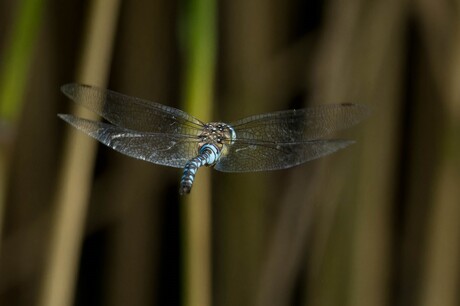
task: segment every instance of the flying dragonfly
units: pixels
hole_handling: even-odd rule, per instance
[[[338,139],[324,139],[326,135],[355,125],[369,114],[369,110],[366,106],[348,103],[344,104],[322,105],[301,109],[281,111],[251,116],[231,123],[215,122],[205,123],[181,110],[150,101],[124,95],[110,90],[74,83],[61,86],[62,92],[73,101],[87,108],[107,120],[107,122],[93,121],[67,114],[58,114],[59,117],[83,132],[120,153],[156,164],[184,169],[179,190],[180,194],[189,194],[198,168],[207,166],[223,172],[252,172],[290,168],[332,153],[348,146],[355,141]]]

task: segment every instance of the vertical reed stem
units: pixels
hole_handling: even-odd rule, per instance
[[[39,303],[43,306],[64,306],[73,304],[74,289],[77,276],[77,270],[81,244],[84,232],[85,217],[90,195],[90,189],[92,178],[92,173],[96,152],[96,142],[74,130],[69,130],[64,153],[64,162],[61,170],[58,189],[55,198],[55,213],[51,235],[51,240],[48,252],[47,264],[45,268],[44,281]],[[117,22],[119,4],[119,0],[100,0],[92,2],[83,49],[77,80],[83,83],[104,86],[107,81],[112,50],[112,44]],[[83,116],[87,118],[94,118],[94,115],[78,107],[75,112],[77,116]]]
[[[211,117],[214,81],[216,31],[215,26],[216,3],[212,0],[190,0],[188,10],[185,16],[185,26],[182,30],[186,31],[184,45],[184,54],[186,61],[186,70],[184,88],[184,103],[186,111],[204,121],[209,121]],[[183,216],[184,272],[183,287],[184,305],[195,306],[204,306],[211,305],[211,241],[210,237],[211,215],[210,207],[211,199],[211,186],[209,169],[200,169],[199,173],[190,195],[183,202]]]
[[[34,44],[39,33],[41,23],[43,14],[44,1],[40,0],[29,0],[27,1],[22,1],[18,7],[17,17],[5,45],[7,46],[0,61],[1,65],[0,76],[0,120],[5,120],[7,124],[14,124],[15,119],[21,111],[22,107],[23,96],[26,86],[30,68],[30,63],[33,56]],[[9,170],[9,162],[8,145],[5,140],[5,146],[0,146],[0,237],[2,237],[3,221],[3,215],[5,204]]]

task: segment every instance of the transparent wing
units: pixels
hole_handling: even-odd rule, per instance
[[[297,110],[290,110],[258,115],[252,116],[235,122],[230,124],[234,129],[236,133],[237,139],[269,141],[288,143],[315,140],[339,130],[345,129],[356,124],[369,115],[370,112],[368,108],[362,105],[352,104],[338,104],[334,105],[323,105]]]
[[[59,114],[58,116],[73,126],[111,148],[125,155],[157,164],[162,165],[180,168],[184,167],[187,161],[194,157],[198,154],[197,138],[189,135],[156,133],[134,131],[126,128],[118,127],[108,123],[93,121],[76,117],[71,115]]]
[[[293,143],[279,143],[258,141],[250,142],[243,140],[237,140],[229,149],[228,154],[220,158],[219,162],[215,165],[215,169],[225,172],[246,172],[272,170],[289,168],[332,153],[353,143],[353,141],[343,140],[317,140]]]
[[[75,102],[85,107],[101,116],[114,125],[136,131],[157,133],[186,134],[195,135],[197,130],[202,130],[203,123],[197,119],[180,110],[153,102],[128,96],[112,91],[91,86],[73,83],[64,85],[61,88],[62,92]]]

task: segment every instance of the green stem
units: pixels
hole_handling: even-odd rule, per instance
[[[184,98],[183,104],[186,111],[204,121],[210,121],[212,112],[212,106],[214,82],[216,35],[216,3],[212,0],[189,0],[187,10],[183,16],[185,21],[182,28],[183,48],[186,65],[185,69]],[[183,289],[184,305],[195,306],[206,306],[211,305],[212,298],[211,293],[211,249],[210,228],[211,186],[209,169],[200,169],[197,178],[190,195],[184,199],[183,212],[183,233],[184,255],[183,260],[184,266]]]

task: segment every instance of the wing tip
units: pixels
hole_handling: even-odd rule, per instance
[[[75,92],[75,89],[78,84],[76,83],[69,83],[62,85],[60,88],[61,92],[62,92],[67,96],[70,98],[74,96]]]
[[[77,95],[79,88],[91,88],[92,86],[84,84],[73,82],[74,83],[69,83],[63,84],[60,88],[61,92],[62,92],[68,97],[74,100]]]
[[[363,104],[349,103],[341,103],[340,106],[347,108],[353,108],[360,111],[360,117],[359,121],[360,121],[366,118],[372,114],[372,109],[368,106]]]
[[[69,114],[65,114],[59,113],[56,115],[61,119],[67,122],[70,122],[73,117],[74,119],[74,116]]]
[[[342,140],[342,146],[343,144],[342,148],[344,148],[356,143],[356,141],[354,140]]]

